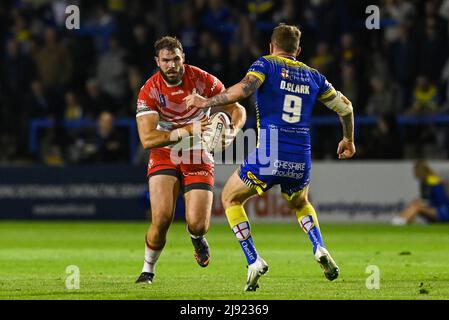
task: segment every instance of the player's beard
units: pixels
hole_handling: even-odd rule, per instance
[[[170,85],[175,85],[180,83],[182,79],[184,72],[184,68],[183,66],[177,71],[170,71],[175,73],[171,74],[168,71],[168,73],[165,73],[159,68],[161,74],[164,80]],[[169,77],[169,73],[170,74],[171,77]]]

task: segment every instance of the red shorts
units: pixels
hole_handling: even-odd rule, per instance
[[[187,159],[175,158],[171,160],[171,149],[167,148],[155,148],[150,150],[150,156],[147,173],[149,178],[156,175],[169,175],[177,177],[180,180],[183,191],[187,192],[193,189],[200,189],[212,191],[214,184],[214,165],[211,157],[209,160],[204,151],[197,150],[188,152]]]

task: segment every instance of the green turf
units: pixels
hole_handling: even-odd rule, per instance
[[[308,240],[297,224],[253,224],[253,233],[258,250],[270,265],[270,270],[260,281],[260,288],[257,292],[243,293],[246,276],[246,263],[241,249],[227,225],[213,224],[208,235],[213,257],[209,266],[203,269],[198,266],[193,257],[193,248],[182,223],[176,223],[170,229],[166,247],[159,261],[154,285],[149,286],[133,284],[142,267],[144,240],[147,223],[108,223],[0,222],[0,299],[346,299],[449,299],[449,226],[440,225],[397,227],[382,225],[356,225],[322,224],[321,228],[327,245],[341,269],[341,276],[332,282],[325,279],[318,264],[314,261]],[[71,264],[80,268],[80,290],[69,290],[65,288],[66,268]],[[368,276],[366,269],[371,264],[380,268],[380,289],[367,289],[365,283]]]

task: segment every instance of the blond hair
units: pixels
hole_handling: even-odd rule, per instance
[[[275,27],[272,34],[271,38],[271,42],[277,47],[287,53],[295,53],[299,48],[301,33],[298,27],[282,23],[278,25],[280,26]]]

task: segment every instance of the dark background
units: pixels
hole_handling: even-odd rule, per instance
[[[188,63],[198,66],[215,75],[228,86],[238,82],[255,59],[267,53],[271,29],[281,22],[297,25],[302,31],[300,60],[322,72],[334,86],[352,100],[356,112],[358,159],[413,159],[418,158],[447,159],[449,142],[448,128],[449,62],[448,48],[449,4],[447,0],[410,1],[400,0],[382,1],[334,0],[274,1],[222,0],[120,1],[0,1],[0,164],[45,165],[114,163],[145,164],[147,154],[139,147],[134,120],[136,100],[139,89],[155,70],[153,43],[160,36],[173,35],[181,39]],[[341,134],[338,118],[321,104],[315,107],[313,158],[318,159],[335,159],[335,149]],[[81,30],[67,30],[65,26],[65,7],[71,4],[79,5],[81,15]],[[367,30],[365,8],[371,4],[378,5],[381,13],[380,30]],[[248,113],[247,128],[255,127],[253,99],[242,102]]]

